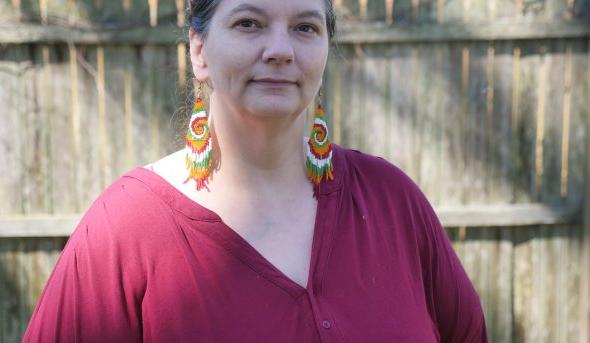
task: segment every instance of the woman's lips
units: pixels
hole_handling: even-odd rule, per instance
[[[284,87],[294,85],[297,83],[289,80],[281,79],[262,78],[264,79],[256,79],[252,80],[252,82],[258,85],[264,86],[277,87]]]

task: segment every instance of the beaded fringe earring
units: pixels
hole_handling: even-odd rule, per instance
[[[307,146],[306,159],[307,175],[314,187],[314,197],[317,198],[320,184],[324,178],[327,180],[333,180],[333,173],[332,150],[331,143],[328,137],[328,129],[323,108],[321,104],[321,88],[318,97],[318,103],[316,108],[314,121]]]
[[[196,98],[191,118],[185,139],[186,148],[186,166],[188,170],[188,176],[184,183],[192,179],[196,182],[196,190],[198,191],[203,188],[207,188],[207,183],[212,176],[212,141],[208,121],[208,117],[202,99],[202,84],[200,81],[196,93]]]

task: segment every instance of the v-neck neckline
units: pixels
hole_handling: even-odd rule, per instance
[[[308,268],[306,286],[304,287],[288,276],[245,239],[229,226],[219,219],[219,230],[210,230],[206,228],[195,226],[200,231],[205,233],[238,259],[247,264],[249,267],[275,285],[283,289],[292,296],[296,298],[308,292],[314,285],[315,277],[318,273],[322,259],[320,256],[319,246],[329,245],[326,240],[330,240],[331,232],[333,227],[327,224],[326,218],[334,215],[336,211],[329,211],[329,210],[339,191],[328,195],[319,195],[318,200],[312,238],[311,252],[310,257],[307,262]]]
[[[190,225],[211,238],[226,250],[267,280],[289,293],[294,299],[319,286],[317,282],[321,282],[322,269],[329,255],[335,227],[335,217],[339,203],[339,198],[343,176],[342,174],[344,159],[341,155],[343,148],[333,143],[334,179],[326,182],[322,182],[319,192],[312,236],[311,254],[308,263],[308,271],[306,287],[304,287],[289,277],[272,263],[244,238],[222,220],[217,213],[190,198],[154,171],[141,167],[137,167],[124,176],[137,179],[145,184],[173,209],[192,221],[216,222],[220,225],[214,230],[208,225]]]

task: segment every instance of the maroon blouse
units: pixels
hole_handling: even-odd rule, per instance
[[[116,181],[91,206],[68,241],[43,292],[24,336],[24,342],[394,342],[487,342],[485,324],[479,300],[431,206],[421,191],[401,170],[383,159],[334,145],[335,178],[320,188],[307,289],[303,288],[278,270],[245,240],[223,222],[217,214],[191,200],[149,169],[136,168]]]

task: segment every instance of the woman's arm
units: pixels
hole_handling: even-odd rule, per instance
[[[417,197],[419,221],[424,229],[420,238],[422,264],[426,295],[430,314],[438,328],[441,342],[474,343],[487,342],[486,328],[483,312],[478,295],[452,247],[449,239],[432,207],[423,194],[419,192]]]
[[[119,220],[112,221],[111,214],[118,210],[117,217],[126,207],[119,208],[118,201],[108,202],[108,190],[90,208],[67,243],[42,293],[23,338],[23,342],[141,342],[141,301],[145,283],[142,279],[143,274],[134,247]]]

